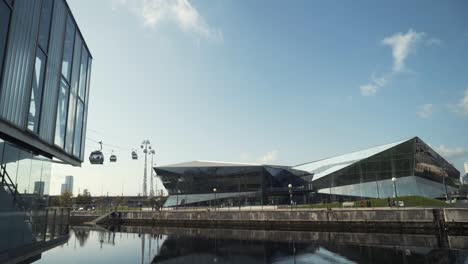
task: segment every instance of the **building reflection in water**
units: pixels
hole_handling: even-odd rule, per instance
[[[243,264],[256,263],[465,263],[468,259],[468,237],[462,236],[444,236],[413,234],[414,235],[362,233],[345,233],[323,232],[216,229],[163,227],[119,227],[106,231],[102,228],[94,229],[87,227],[73,227],[72,235],[76,236],[80,246],[75,253],[80,255],[83,263],[136,263],[239,263]],[[60,263],[67,260],[72,253],[65,247],[54,249],[46,253],[45,260],[49,260],[47,254],[58,260],[43,263]],[[87,254],[87,252],[95,252],[95,248],[99,248],[100,254]]]
[[[83,247],[88,239],[90,234],[90,230],[88,229],[73,229],[74,233],[75,240],[78,240],[80,248],[81,247]]]

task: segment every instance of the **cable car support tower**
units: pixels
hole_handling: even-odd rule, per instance
[[[143,187],[143,195],[144,197],[148,196],[147,189],[147,159],[148,151],[151,150],[150,141],[148,140],[144,140],[142,143],[141,147],[145,156],[144,168]]]

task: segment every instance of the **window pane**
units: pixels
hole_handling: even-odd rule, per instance
[[[28,129],[36,134],[38,130],[39,116],[41,106],[43,86],[44,80],[46,60],[45,56],[42,51],[38,47],[36,57],[34,73],[33,78],[31,95],[30,102],[29,114],[28,119]]]
[[[2,1],[0,1],[0,74],[1,76],[5,47],[6,43],[9,24],[10,16],[10,10],[6,4]]]
[[[75,26],[71,17],[72,16],[68,16],[64,47],[63,55],[62,70],[62,74],[69,82],[71,73],[71,68],[73,53],[74,40],[75,32]]]
[[[81,143],[82,133],[83,121],[84,107],[84,103],[80,100],[78,100],[77,111],[76,123],[75,127],[74,146],[73,155],[78,158],[81,152]]]
[[[84,125],[82,133],[82,142],[85,142],[86,132],[87,116],[88,106],[89,94],[90,80],[92,64],[92,60],[89,56],[88,61],[87,81],[86,87],[85,102],[84,115],[84,119],[83,123]],[[80,155],[80,159],[83,159],[84,155],[85,148],[86,147],[82,146]]]
[[[66,135],[66,141],[65,150],[66,152],[71,154],[72,152],[73,143],[74,135],[75,115],[76,107],[76,102],[77,98],[75,94],[71,93],[70,94],[69,103],[67,124]]]
[[[53,0],[43,0],[42,3],[41,15],[40,22],[39,32],[38,43],[41,48],[45,51],[47,52],[48,50],[48,46],[50,27],[51,18],[52,16]]]
[[[55,144],[60,147],[62,148],[64,147],[65,133],[66,122],[68,105],[69,89],[69,88],[65,81],[62,78],[61,84],[58,102],[56,122],[55,140]]]
[[[83,100],[85,100],[86,83],[86,79],[88,63],[88,58],[89,56],[85,46],[83,46],[81,59],[80,76],[79,95],[79,97]]]
[[[73,60],[72,69],[71,84],[70,82],[71,88],[71,92],[75,95],[77,95],[78,91],[78,86],[80,74],[80,68],[81,54],[82,40],[78,32],[76,32],[75,43],[74,47]]]
[[[9,6],[13,6],[14,0],[6,0],[7,3],[11,5]]]
[[[66,135],[65,152],[72,154],[74,138],[74,133],[76,113],[76,105],[79,79],[80,67],[81,53],[82,41],[77,31],[75,39],[74,52],[73,58],[72,73],[71,81],[70,94],[67,125]]]

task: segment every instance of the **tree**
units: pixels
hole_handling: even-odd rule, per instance
[[[123,206],[127,205],[128,201],[126,197],[120,196],[118,197],[117,197],[116,201],[114,202],[116,202],[118,206]]]
[[[70,192],[64,192],[64,193],[60,195],[60,206],[63,207],[71,207],[72,205],[72,193]]]
[[[78,196],[76,198],[76,204],[83,205],[91,205],[92,203],[92,198],[90,192],[86,189],[84,189],[83,192],[83,194],[78,194]]]
[[[49,206],[54,207],[59,207],[60,205],[60,197],[58,196],[50,196],[49,205]]]

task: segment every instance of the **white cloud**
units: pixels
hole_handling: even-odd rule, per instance
[[[385,76],[379,77],[375,77],[373,74],[372,76],[372,80],[377,86],[382,87],[387,84],[389,77]]]
[[[372,79],[370,83],[363,85],[360,86],[360,91],[362,96],[374,96],[380,88],[381,88],[386,85],[389,80],[391,77],[391,75],[378,77],[372,75],[371,78]]]
[[[422,118],[430,118],[432,116],[434,109],[433,104],[424,104],[419,107],[419,111],[417,113],[418,116]]]
[[[221,32],[210,27],[195,7],[187,0],[119,0],[115,0],[113,2],[127,7],[143,19],[144,24],[149,27],[155,28],[164,23],[173,23],[181,30],[186,33],[190,33],[202,38],[211,39],[224,40]]]
[[[455,107],[455,111],[464,116],[468,116],[468,87],[466,87],[464,96]]]
[[[408,56],[415,50],[418,43],[426,37],[426,33],[422,32],[417,32],[410,28],[407,33],[397,33],[389,37],[384,38],[381,42],[384,45],[389,46],[392,50],[393,64],[392,71],[382,75],[382,77],[376,78],[373,74],[370,83],[360,86],[361,95],[366,96],[372,96],[376,94],[380,88],[384,87],[395,75],[405,70],[405,63]],[[435,38],[429,38],[431,39],[426,39],[424,43],[428,46],[441,44],[442,40]]]
[[[365,85],[361,85],[360,88],[361,95],[366,96],[374,96],[376,94],[379,87],[380,86],[378,86],[374,84],[367,84]]]
[[[277,161],[278,157],[278,152],[277,150],[273,150],[268,152],[257,161],[262,164],[270,164],[276,161]]]
[[[393,72],[399,72],[405,69],[405,61],[409,54],[414,51],[417,43],[425,36],[425,32],[416,32],[412,29],[408,29],[410,30],[405,34],[397,33],[390,37],[388,37],[382,40],[382,44],[390,46],[392,50],[393,62]]]
[[[465,149],[460,147],[451,148],[447,147],[444,145],[440,145],[439,147],[435,147],[436,152],[437,152],[442,156],[446,158],[459,158],[468,156],[468,150]]]
[[[426,40],[425,43],[426,46],[438,46],[442,44],[442,40],[441,40],[437,38],[430,38]]]

